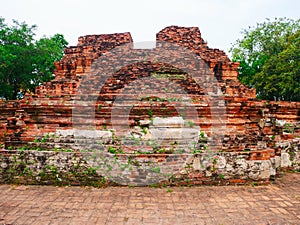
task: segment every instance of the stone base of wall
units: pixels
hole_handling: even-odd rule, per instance
[[[93,152],[74,152],[25,150],[0,150],[0,183],[30,184],[53,185],[84,185],[102,187],[109,185],[128,185],[132,186],[165,185],[232,185],[249,183],[266,184],[272,179],[276,179],[276,174],[282,169],[287,169],[300,171],[300,154],[299,149],[293,149],[293,152],[283,152],[278,157],[273,150],[268,150],[257,152],[253,151],[249,152],[210,152],[195,154],[114,154],[99,151]]]

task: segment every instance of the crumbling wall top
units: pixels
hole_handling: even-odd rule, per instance
[[[123,33],[106,34],[96,35],[91,35],[81,36],[78,38],[78,42],[77,46],[84,46],[100,44],[100,43],[107,42],[120,43],[118,44],[133,42],[130,32],[127,32]]]
[[[169,42],[182,44],[189,43],[189,46],[199,45],[200,46],[207,46],[207,43],[202,39],[200,31],[198,27],[188,27],[172,26],[168,26],[160,31],[156,36],[156,40],[159,41],[164,41]]]

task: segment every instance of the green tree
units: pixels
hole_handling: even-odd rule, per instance
[[[290,36],[287,42],[283,51],[276,55],[271,56],[265,63],[261,71],[253,76],[253,81],[259,91],[258,94],[261,98],[268,99],[287,100],[296,101],[300,101],[300,29],[295,34]]]
[[[40,85],[41,83],[53,79],[54,61],[60,60],[63,54],[63,49],[67,46],[67,42],[61,34],[57,34],[52,37],[44,37],[38,40],[34,40],[36,25],[30,26],[25,23],[20,23],[14,20],[12,26],[8,26],[5,22],[3,18],[0,18],[0,98],[11,99],[18,99],[28,91],[33,92],[36,86]]]
[[[242,31],[243,38],[236,41],[230,50],[232,54],[233,61],[240,62],[239,74],[239,78],[241,82],[257,89],[257,97],[270,100],[282,100],[299,101],[300,92],[299,91],[299,76],[299,40],[300,20],[295,20],[284,18],[280,18],[273,21],[268,20],[262,23],[258,23],[255,27],[251,27]]]

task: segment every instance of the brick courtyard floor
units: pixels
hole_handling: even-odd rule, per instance
[[[144,188],[114,187],[100,189],[85,187],[24,186],[0,185],[0,224],[117,224],[233,224],[300,224],[300,173],[295,174],[285,174],[274,183],[267,186],[232,186],[212,187],[204,186],[198,187]]]

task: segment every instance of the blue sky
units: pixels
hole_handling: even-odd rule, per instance
[[[62,33],[71,45],[77,45],[77,37],[88,34],[95,34],[125,32],[130,31],[135,42],[148,41],[154,41],[156,33],[165,27],[170,25],[189,26],[196,26],[200,28],[203,38],[207,41],[209,46],[214,48],[218,48],[228,52],[231,45],[240,35],[241,30],[250,26],[254,26],[257,22],[261,22],[268,18],[273,19],[276,17],[288,17],[294,19],[299,19],[300,11],[300,0],[186,0],[182,1],[176,0],[152,0],[148,1],[128,0],[124,1],[111,0],[107,1],[87,0],[49,0],[12,0],[6,1],[2,0],[0,11],[0,16],[5,18],[9,24],[13,18],[20,22],[24,21],[29,24],[35,24],[39,27],[36,32],[38,38],[44,35],[50,36],[56,33]]]

